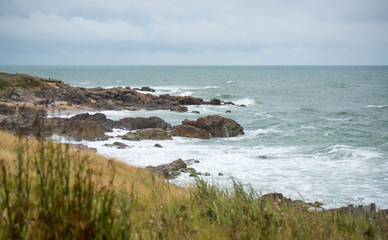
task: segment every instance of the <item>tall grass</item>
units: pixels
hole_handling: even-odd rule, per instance
[[[372,216],[367,213],[357,215],[344,211],[308,212],[279,197],[262,197],[250,187],[235,180],[231,191],[211,185],[198,177],[193,185],[186,189],[180,188],[143,169],[135,168],[97,155],[89,151],[77,150],[68,145],[53,142],[16,137],[0,131],[0,239],[388,239],[388,219],[381,214]]]

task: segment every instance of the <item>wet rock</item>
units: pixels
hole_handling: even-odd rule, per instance
[[[135,141],[140,141],[141,139],[139,136],[134,133],[130,132],[129,132],[121,138],[124,140]]]
[[[155,92],[155,90],[147,86],[142,87],[141,89],[137,88],[135,88],[132,90],[141,91]]]
[[[265,159],[269,158],[268,157],[267,155],[261,155],[259,156],[258,157],[258,158]]]
[[[171,135],[173,136],[177,136],[195,138],[206,139],[210,139],[211,137],[210,133],[202,129],[197,128],[193,126],[187,125],[178,125],[171,131]]]
[[[154,147],[161,148],[162,148],[162,145],[158,143],[157,142],[154,146]]]
[[[219,171],[218,176],[224,176],[224,174],[220,172]]]
[[[112,144],[104,144],[104,146],[111,147],[117,147],[117,149],[126,149],[131,147],[123,143],[119,142],[115,142]]]
[[[211,173],[207,172],[203,175],[208,176],[210,176],[210,174]]]
[[[228,110],[224,113],[231,113],[231,110]]]
[[[198,160],[194,160],[194,163],[200,163],[200,161]]]
[[[180,173],[180,170],[188,168],[187,167],[187,165],[182,159],[178,159],[169,164],[163,164],[155,167],[153,166],[147,166],[146,169],[147,169],[158,174],[163,177],[169,179],[173,179],[177,177]]]
[[[141,140],[142,139],[161,140],[172,140],[172,138],[170,132],[165,130],[161,128],[147,128],[149,129],[145,129],[137,130],[135,134],[139,136]]]
[[[200,114],[200,112],[198,111],[193,111],[190,113]]]
[[[215,115],[210,115],[212,116],[203,117],[199,118],[195,121],[186,120],[182,121],[183,125],[193,126],[197,128],[205,130],[211,134],[211,137],[234,137],[241,134],[244,134],[243,129],[243,127],[236,122],[234,120]]]
[[[174,106],[170,108],[171,111],[180,112],[187,112],[188,110],[188,108],[184,106]]]

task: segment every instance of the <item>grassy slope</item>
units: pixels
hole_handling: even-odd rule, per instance
[[[280,201],[260,200],[255,192],[245,189],[237,182],[234,193],[227,193],[198,179],[197,184],[189,189],[182,189],[170,184],[145,170],[99,156],[91,151],[74,149],[70,147],[53,143],[44,143],[31,139],[20,139],[8,133],[0,132],[0,239],[12,238],[65,239],[93,239],[97,238],[112,239],[268,239],[387,239],[388,226],[387,221],[383,216],[371,217],[367,215],[353,217],[345,213],[331,212],[310,213]]]

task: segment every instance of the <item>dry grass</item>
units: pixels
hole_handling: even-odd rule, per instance
[[[130,166],[98,155],[91,151],[72,148],[66,145],[16,137],[8,133],[0,132],[0,168],[0,239],[165,239],[388,239],[388,220],[382,215],[373,217],[367,214],[356,216],[339,212],[323,212],[310,213],[283,201],[260,198],[256,192],[235,182],[233,191],[229,192],[208,184],[197,178],[195,186],[185,189],[174,186],[146,170]]]

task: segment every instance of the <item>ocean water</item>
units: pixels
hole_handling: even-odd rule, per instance
[[[146,140],[139,142],[124,142],[132,147],[128,149],[119,150],[102,146],[107,142],[112,143],[120,139],[115,138],[102,142],[82,142],[87,146],[97,148],[99,153],[138,166],[156,165],[170,162],[179,158],[200,160],[191,166],[203,173],[210,172],[210,176],[204,178],[223,187],[229,187],[234,178],[251,185],[260,193],[281,192],[287,197],[309,201],[320,201],[328,208],[340,207],[349,204],[363,204],[376,203],[379,208],[388,208],[388,66],[382,66],[0,66],[0,71],[12,73],[27,73],[35,76],[58,79],[74,86],[91,87],[129,86],[134,87],[149,86],[157,90],[155,94],[188,95],[209,100],[215,97],[223,100],[246,105],[246,107],[232,106],[189,106],[188,113],[179,113],[168,111],[104,111],[108,118],[116,120],[126,117],[141,117],[157,116],[174,125],[180,124],[184,119],[194,120],[199,117],[215,114],[234,119],[244,127],[245,135],[234,138],[203,140],[176,137],[172,140],[158,141]],[[183,173],[178,179],[171,181],[184,186],[193,180]],[[110,135],[115,136],[125,133],[121,130],[117,130]],[[164,148],[155,148],[154,143],[160,143]],[[190,113],[195,110],[202,114]],[[220,171],[225,176],[217,176]],[[228,109],[232,113],[225,113]]]

